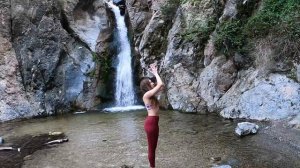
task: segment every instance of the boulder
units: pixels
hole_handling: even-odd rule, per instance
[[[299,95],[300,88],[300,84],[288,78],[284,75],[278,74],[270,74],[267,78],[259,77],[259,71],[254,71],[248,70],[243,74],[239,74],[245,77],[238,79],[235,83],[216,103],[216,109],[222,109],[220,113],[222,117],[229,118],[242,118],[262,120],[274,120],[287,118],[287,117],[299,114],[300,104],[300,93]]]
[[[240,122],[242,123],[238,123],[237,128],[236,126],[235,133],[239,136],[244,136],[250,134],[256,134],[259,128],[259,126],[253,123],[247,122]]]

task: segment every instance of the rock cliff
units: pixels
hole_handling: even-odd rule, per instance
[[[157,61],[166,84],[163,102],[163,106],[185,112],[216,112],[226,118],[246,118],[262,120],[292,118],[300,114],[299,53],[297,47],[300,43],[289,38],[281,32],[277,32],[278,37],[274,37],[275,32],[271,32],[260,27],[258,20],[275,10],[272,5],[282,9],[288,6],[271,1],[264,2],[257,0],[230,0],[226,1],[202,0],[186,0],[184,1],[152,1],[156,9],[150,7],[152,16],[142,33],[136,30],[135,45],[141,58],[141,69],[146,68],[149,63]],[[293,10],[298,17],[300,13],[295,11],[300,9],[299,5],[294,4],[288,7]],[[299,23],[299,18],[291,15],[293,23]],[[141,15],[131,15],[133,21],[138,19]],[[253,32],[255,31],[266,31],[266,34]],[[257,27],[251,27],[254,21]],[[142,11],[145,9],[140,7],[138,11]],[[299,29],[293,30],[293,31],[299,33]],[[297,123],[295,118],[291,123]],[[277,21],[284,21],[283,17]],[[287,39],[292,40],[290,44]],[[129,10],[133,7],[129,5]],[[289,48],[293,52],[288,52]]]
[[[290,38],[300,36],[299,23],[299,3],[281,3],[270,0],[265,1],[255,0],[128,0],[122,4],[129,29],[129,37],[132,43],[135,71],[137,77],[135,82],[138,83],[138,78],[147,74],[146,68],[150,63],[157,62],[166,87],[160,98],[163,107],[180,111],[198,113],[216,112],[226,118],[246,118],[264,120],[289,118],[292,125],[299,125],[300,107],[300,45],[299,38]],[[65,0],[35,1],[25,2],[20,0],[2,1],[1,6],[1,103],[0,119],[5,120],[21,117],[52,114],[65,110],[69,110],[73,107],[78,108],[90,109],[100,102],[108,101],[112,99],[114,71],[114,53],[117,46],[114,45],[114,19],[102,0]]]

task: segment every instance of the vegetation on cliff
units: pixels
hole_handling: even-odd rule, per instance
[[[191,41],[202,44],[208,40],[210,33],[216,30],[216,34],[214,38],[216,48],[221,52],[228,56],[232,56],[234,52],[245,54],[253,48],[251,41],[262,38],[267,38],[277,56],[275,57],[285,57],[298,62],[300,61],[298,57],[300,54],[300,6],[298,0],[267,0],[263,1],[259,0],[251,0],[253,1],[238,2],[237,6],[238,12],[236,17],[220,23],[216,27],[218,20],[213,18],[217,16],[208,19],[207,24],[197,23],[196,21],[188,27],[182,32],[182,36],[185,41]],[[189,3],[194,6],[200,5],[201,0],[168,0],[166,4],[162,8],[162,14],[167,20],[171,20],[174,18],[176,11],[181,4]]]
[[[300,17],[299,13],[300,9],[300,4],[295,0],[267,0],[262,2],[262,8],[255,12],[255,3],[250,4],[246,4],[246,6],[251,6],[239,11],[239,16],[235,19],[230,20],[222,23],[217,30],[216,43],[217,48],[224,51],[233,50],[240,52],[245,52],[245,49],[251,48],[249,41],[261,38],[269,38],[269,44],[275,51],[277,57],[283,56],[287,58],[290,58],[295,61],[300,62],[297,57],[300,53],[300,48],[299,50],[300,42]],[[256,12],[253,14],[251,13]]]

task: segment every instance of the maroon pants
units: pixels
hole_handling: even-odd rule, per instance
[[[148,158],[150,163],[150,167],[155,167],[155,152],[157,145],[159,133],[159,125],[158,127],[159,117],[157,116],[147,116],[146,120],[145,118],[144,128],[147,135],[148,145]]]

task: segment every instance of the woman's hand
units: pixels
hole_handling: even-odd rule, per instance
[[[149,71],[154,75],[158,74],[157,73],[157,68],[156,64],[150,64],[150,68]]]

